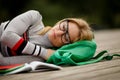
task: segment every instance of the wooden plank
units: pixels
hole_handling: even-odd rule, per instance
[[[10,80],[8,79],[13,80],[75,80],[73,79],[78,80],[119,80],[120,78],[120,58],[117,57],[112,60],[110,61],[104,61],[92,64],[82,66],[78,66],[64,67],[63,70],[55,71],[42,72],[36,73],[31,73],[17,74],[4,76],[0,76],[0,80]],[[97,43],[97,50],[96,54],[102,50],[107,49],[110,53],[115,52],[120,52],[120,30],[106,30],[108,31],[104,30],[106,31],[101,31],[95,32],[95,39]]]
[[[99,76],[88,79],[90,80],[120,80],[120,73],[118,71],[117,73],[107,74],[103,76]]]
[[[95,39],[97,43],[97,52],[101,52],[99,51],[106,49],[111,52],[120,52],[120,44],[119,46],[120,42],[120,36],[119,38],[120,34],[120,29],[116,29],[118,30],[107,30],[95,32]]]
[[[25,80],[29,78],[29,80],[32,80],[34,78],[36,80],[42,79],[47,80],[54,80],[58,79],[63,80],[68,80],[66,79],[73,80],[74,78],[76,79],[80,79],[78,78],[82,79],[86,79],[85,80],[93,78],[110,74],[114,74],[120,72],[120,66],[119,68],[120,64],[120,59],[115,59],[117,60],[107,61],[101,62],[94,64],[87,65],[83,66],[77,66],[64,68],[63,70],[59,71],[46,72],[38,73],[32,73],[24,74],[20,74],[5,76],[0,77],[0,80],[9,80],[7,79],[16,80],[20,80],[18,79],[23,80]]]

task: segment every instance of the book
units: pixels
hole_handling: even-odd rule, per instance
[[[17,66],[23,65],[21,64],[12,64],[14,65],[10,65],[0,66],[0,70],[5,70],[16,67]]]
[[[19,64],[17,64],[4,66],[0,66],[0,75],[5,75],[12,74],[21,73],[30,72],[34,72],[47,71],[56,70],[60,70],[63,68],[61,67],[53,64],[47,63],[46,63],[38,61],[33,61],[29,63]]]

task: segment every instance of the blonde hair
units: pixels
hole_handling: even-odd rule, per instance
[[[46,27],[39,31],[38,33],[39,35],[43,35],[49,31],[52,27],[50,26],[46,26]]]
[[[55,25],[60,23],[66,20],[68,20],[70,22],[77,24],[78,27],[80,32],[79,33],[79,38],[76,38],[73,42],[80,40],[92,40],[93,38],[93,33],[88,23],[84,20],[80,18],[67,18],[63,19],[57,22]],[[38,33],[41,35],[43,35],[51,29],[53,27],[48,26],[44,28]]]

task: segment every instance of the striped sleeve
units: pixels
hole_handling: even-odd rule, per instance
[[[23,35],[26,31],[27,30],[28,30],[30,25],[35,25],[37,23],[41,23],[42,19],[42,17],[38,11],[32,11],[34,10],[30,11],[29,11],[22,14],[18,16],[13,19],[12,19],[3,32],[1,36],[1,40],[0,38],[1,43],[2,43],[9,47],[12,51],[13,52],[17,52],[12,54],[14,55],[27,54],[40,55],[41,51],[43,51],[43,52],[47,50],[39,46],[29,42],[30,41],[26,41],[24,37],[24,39],[20,36]]]
[[[44,48],[38,45],[33,44],[29,42],[28,42],[24,49],[23,48],[22,54],[28,54],[36,56],[41,56],[39,57],[45,58],[47,53],[47,49]]]
[[[30,41],[25,41],[22,37],[12,48],[12,49],[11,53],[8,54],[12,56],[19,55],[26,54],[30,55],[39,56],[43,58],[45,58],[47,53],[47,49],[44,48],[38,45],[28,42]],[[10,52],[10,51],[9,50],[9,52]]]

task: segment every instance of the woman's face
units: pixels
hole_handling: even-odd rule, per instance
[[[63,45],[71,43],[74,41],[75,41],[76,38],[79,38],[79,30],[78,26],[74,23],[73,22],[69,22],[67,19],[66,21],[62,21],[62,22],[57,24],[49,31],[48,36],[49,39],[54,46],[57,47],[63,46]]]

